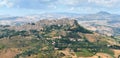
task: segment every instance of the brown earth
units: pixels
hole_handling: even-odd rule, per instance
[[[113,50],[115,54],[115,56],[114,54],[115,58],[119,58],[118,57],[120,54],[120,50]]]
[[[9,49],[5,49],[1,51],[0,52],[0,58],[13,58],[19,53],[21,52],[17,49],[15,48],[11,48]]]
[[[65,56],[61,58],[77,58],[77,57],[74,52],[71,52],[70,49],[67,48],[67,49],[60,51],[61,52],[66,55]]]
[[[85,36],[88,40],[88,41],[92,42],[96,42],[97,39],[96,39],[95,35],[91,34],[85,34]]]

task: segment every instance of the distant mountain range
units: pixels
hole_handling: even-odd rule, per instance
[[[103,11],[101,11],[95,14],[83,14],[69,13],[46,13],[34,15],[30,15],[21,17],[15,16],[17,17],[12,17],[8,16],[4,17],[6,16],[1,16],[0,18],[0,22],[1,20],[4,21],[4,20],[11,21],[19,21],[28,22],[33,21],[31,22],[36,21],[37,21],[41,19],[49,19],[47,18],[51,19],[55,18],[53,19],[58,18],[76,18],[78,20],[97,20],[95,19],[102,20],[111,20],[109,21],[113,20],[111,21],[116,20],[120,20],[120,15],[115,14],[111,14],[107,12]]]
[[[110,13],[103,11],[101,11],[96,14],[99,14],[104,15],[102,14],[106,15],[110,15]]]

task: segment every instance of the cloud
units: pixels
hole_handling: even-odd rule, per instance
[[[72,6],[77,7],[84,7],[82,6],[87,7],[89,6],[90,7],[98,7],[111,8],[116,6],[120,7],[120,3],[119,5],[120,1],[120,0],[57,0],[57,4],[60,4],[65,6],[69,6],[74,7]]]
[[[0,6],[4,7],[2,6],[11,7],[22,8],[37,9],[54,9],[52,8],[56,9],[54,8],[65,7],[71,7],[69,8],[76,7],[84,7],[82,6],[86,7],[90,6],[88,7],[113,7],[117,5],[118,7],[118,5],[120,1],[120,0],[1,0],[0,5]]]
[[[74,7],[80,7],[80,5],[83,5],[87,3],[84,3],[88,1],[86,0],[17,0],[13,3],[15,4],[14,7],[20,8],[24,8],[37,9],[53,9],[65,7],[71,7],[69,8]]]
[[[76,5],[80,3],[80,1],[78,0],[59,0],[56,2],[61,4],[68,5]]]
[[[109,7],[113,7],[119,4],[120,2],[120,0],[88,0],[89,3],[91,3],[101,6]]]
[[[47,6],[49,7],[47,8],[51,8],[56,9],[58,7],[56,5],[52,4]]]
[[[88,9],[92,8],[96,9],[94,8],[115,8],[115,6],[120,7],[120,0],[0,0],[0,7],[6,7],[11,8],[9,7],[19,8],[30,9],[47,10],[47,11],[59,9],[60,10],[69,9],[71,11],[76,10],[76,7],[77,9],[82,7],[83,8],[88,8]]]
[[[8,7],[9,8],[13,6],[13,3],[8,0],[0,0],[0,7]]]
[[[87,0],[57,0],[57,3],[69,6],[76,6],[80,5],[88,3],[87,2]]]
[[[54,6],[53,2],[54,3],[55,0],[16,0],[14,4],[15,4],[14,7],[17,7],[17,8],[28,8],[28,9],[47,9],[50,8],[50,7],[53,8],[54,7],[55,8],[55,6]],[[53,4],[53,5],[52,4]]]
[[[76,9],[73,7],[71,7],[70,10],[73,11]]]

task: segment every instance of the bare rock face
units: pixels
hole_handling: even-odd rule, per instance
[[[18,31],[23,30],[42,30],[44,26],[56,25],[60,26],[58,25],[64,25],[62,26],[68,25],[73,26],[76,22],[77,24],[77,21],[73,19],[63,18],[61,19],[55,19],[51,20],[45,19],[39,21],[35,23],[30,23],[20,26],[13,26],[8,28],[14,30],[20,30]]]
[[[70,25],[74,24],[75,20],[66,18],[61,18],[63,19],[57,19],[49,20],[45,19],[47,20],[41,20],[38,22],[36,23],[38,24],[42,25],[40,26],[49,25],[64,25],[69,24]]]

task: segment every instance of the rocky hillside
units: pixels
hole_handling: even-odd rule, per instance
[[[76,20],[72,19],[64,18],[60,19],[56,19],[50,20],[44,19],[39,21],[35,23],[31,22],[33,23],[28,23],[21,26],[14,26],[8,27],[8,29],[15,30],[20,30],[18,31],[23,30],[39,30],[37,31],[42,30],[43,30],[44,27],[54,25],[61,26],[65,26],[69,25],[70,26],[75,26],[75,23],[77,25],[78,24]]]
[[[35,23],[30,23],[20,26],[13,26],[5,27],[5,29],[1,29],[0,32],[0,57],[5,58],[78,58],[91,57],[104,58],[108,57],[111,58],[115,58],[119,57],[119,52],[115,52],[117,51],[115,50],[120,51],[120,41],[117,41],[116,38],[98,34],[98,33],[93,32],[84,28],[80,25],[79,25],[77,21],[73,19],[69,19],[65,18],[64,19],[54,20],[41,20]],[[9,57],[10,56],[12,57]]]

